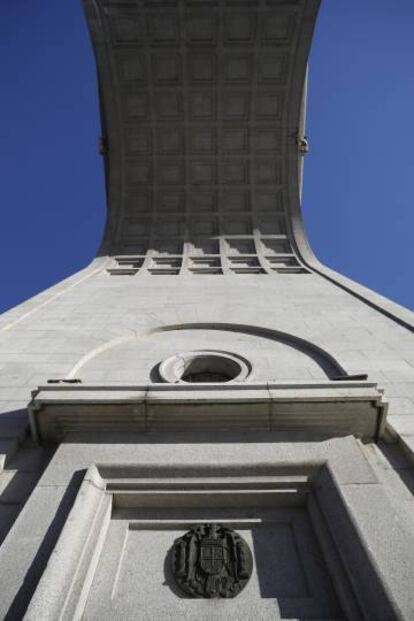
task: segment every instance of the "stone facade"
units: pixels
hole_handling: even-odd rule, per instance
[[[1,366],[0,443],[1,619],[93,619],[413,619],[414,507],[414,319],[411,313],[320,265],[307,244],[300,213],[304,88],[307,58],[318,5],[315,0],[202,0],[85,0],[85,9],[96,54],[102,102],[103,141],[108,197],[108,219],[100,254],[87,268],[0,317]],[[177,587],[170,564],[174,542],[197,524],[219,523],[243,536],[253,556],[252,576],[236,597],[191,598]]]

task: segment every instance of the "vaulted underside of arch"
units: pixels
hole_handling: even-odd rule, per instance
[[[301,169],[302,103],[308,53],[319,2],[315,0],[239,0],[156,0],[148,1],[84,0],[89,25],[97,59],[100,88],[103,131],[102,148],[105,160],[109,212],[100,254],[120,255],[120,268],[137,267],[155,273],[250,273],[301,270],[293,232],[293,221],[299,209],[299,192]]]

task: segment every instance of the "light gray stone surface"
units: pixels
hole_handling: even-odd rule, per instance
[[[269,522],[249,527],[237,525],[237,530],[255,552],[256,564],[250,583],[238,597],[232,600],[188,600],[177,596],[165,557],[165,551],[170,549],[174,539],[182,535],[191,525],[191,521],[177,529],[170,528],[157,530],[143,529],[128,529],[127,520],[112,520],[98,570],[87,601],[85,614],[108,620],[118,615],[125,619],[134,619],[138,608],[142,610],[141,619],[167,618],[184,619],[257,619],[258,613],[261,619],[277,619],[292,615],[312,614],[316,616],[334,618],[339,616],[339,608],[328,576],[319,558],[319,550],[314,550],[315,540],[304,511],[297,510],[281,510],[268,517]],[[296,547],[298,542],[302,549],[307,547],[305,575]],[[279,549],[279,557],[271,553],[273,549]],[[115,585],[112,579],[115,574],[117,578]],[[308,575],[311,583],[308,587]]]
[[[68,619],[86,607],[90,618],[115,616],[111,605],[104,611],[99,583],[111,584],[114,545],[125,532],[126,518],[114,512],[107,531],[85,528],[94,503],[79,510],[82,494],[78,494],[86,470],[95,462],[104,478],[118,468],[127,482],[138,467],[151,483],[168,467],[185,478],[201,467],[221,481],[251,466],[268,473],[275,463],[297,475],[305,465],[314,476],[306,520],[310,520],[323,567],[333,581],[342,612],[338,612],[333,598],[322,596],[292,608],[275,597],[262,597],[256,575],[242,599],[233,601],[232,618],[241,618],[237,608],[244,602],[244,618],[276,617],[373,619],[414,619],[412,592],[413,541],[414,369],[414,319],[407,311],[320,265],[308,247],[301,220],[299,194],[301,164],[297,141],[303,129],[301,107],[307,55],[318,2],[307,0],[237,3],[221,0],[213,6],[182,3],[178,16],[173,2],[160,9],[158,3],[85,1],[97,55],[105,107],[104,130],[107,134],[108,220],[100,256],[90,266],[0,317],[0,466],[0,562],[0,616],[10,618],[53,619],[77,565],[72,599],[68,598]],[[222,431],[217,411],[209,431],[169,431],[156,424],[161,407],[168,407],[180,421],[183,406],[161,392],[145,412],[142,433],[104,432],[102,396],[93,396],[99,424],[91,418],[89,432],[66,435],[40,481],[36,484],[50,456],[49,448],[27,444],[27,406],[35,390],[51,379],[80,379],[81,385],[57,385],[56,393],[67,393],[71,422],[81,419],[74,396],[85,384],[118,391],[124,386],[143,386],[143,401],[159,380],[159,363],[184,351],[222,350],[247,359],[251,365],[243,401],[237,391],[227,390],[234,415],[247,407],[249,387],[264,385],[272,407],[257,408],[242,430]],[[292,431],[271,425],[272,408],[281,408],[270,385],[292,384],[306,391],[311,383],[334,383],[337,376],[369,374],[364,390],[378,384],[389,406],[384,442],[363,444],[341,433],[363,434],[349,379],[336,392],[342,403],[334,413],[336,423],[322,439],[309,422],[315,410],[310,392]],[[193,602],[176,598],[163,583],[159,563],[174,531],[163,531],[145,573],[148,594],[159,592],[158,618],[167,618],[172,605],[182,618],[210,618],[231,618],[224,602]],[[137,605],[130,575],[121,580],[117,603],[127,619]],[[303,586],[284,538],[271,531],[269,541],[279,540],[292,573],[282,587],[288,590]],[[154,531],[132,530],[130,554],[137,548],[150,549]],[[141,618],[150,618],[158,601],[148,595]],[[77,532],[85,534],[72,549],[65,544]],[[160,114],[182,113],[181,118],[159,119]],[[97,479],[84,480],[99,495]],[[89,600],[82,589],[83,580],[91,588]],[[199,63],[200,74],[194,73],[193,61]],[[151,176],[139,178],[146,166]],[[50,574],[58,581],[50,588]],[[112,420],[121,414],[111,409]]]
[[[203,286],[181,279],[179,299],[171,277],[159,277],[156,284],[141,282],[136,288],[101,271],[22,320],[2,334],[3,346],[0,354],[5,362],[9,354],[13,360],[14,335],[30,353],[27,364],[31,369],[19,387],[4,387],[2,408],[8,420],[22,417],[24,404],[30,400],[30,392],[39,384],[59,375],[54,368],[66,368],[61,375],[99,383],[120,386],[126,382],[135,383],[146,375],[146,382],[151,380],[152,363],[160,362],[168,352],[161,349],[158,361],[155,348],[151,361],[145,356],[153,333],[155,342],[162,327],[192,325],[203,322],[228,326],[231,330],[218,330],[219,335],[226,333],[226,348],[250,357],[248,346],[239,347],[245,332],[237,332],[237,325],[271,329],[304,340],[325,351],[348,373],[368,373],[369,380],[380,384],[390,405],[389,420],[396,433],[404,412],[409,408],[414,382],[410,382],[410,335],[407,330],[315,275],[283,275],[283,283],[273,278],[271,287],[251,276],[243,276],[243,305],[229,305],[228,300],[240,298],[241,292],[229,275],[220,280],[205,277]],[[31,546],[27,541],[27,554],[14,554],[20,536],[19,523],[22,513],[1,549],[19,565],[6,575],[2,587],[4,611],[8,609],[21,588],[31,594],[22,581],[47,534],[53,503],[41,503],[43,518],[31,509],[31,499],[27,506],[33,521],[45,520],[42,534]],[[62,464],[55,463],[48,473],[52,485],[62,485],[61,495],[74,472],[89,467],[91,460],[88,444],[82,443],[75,457],[67,455],[66,474],[62,477]],[[119,461],[119,457],[131,463],[139,459],[131,444],[114,446],[118,439],[114,436],[99,446],[96,462]],[[168,463],[172,449],[152,434],[139,448],[139,458],[147,464]],[[195,445],[186,444],[190,463],[203,455],[214,464],[222,453],[214,443],[223,441],[222,434],[213,434],[209,452],[198,436],[187,439]],[[288,360],[292,353],[292,347],[276,340],[262,339],[278,345],[277,368],[282,370],[284,351]],[[269,435],[269,443],[260,445],[260,455],[264,462],[282,449],[278,443],[276,450]],[[293,353],[306,362],[302,369],[320,369],[309,351]],[[193,349],[207,347],[201,330],[194,330]],[[352,481],[355,465],[354,460],[344,457],[343,470]],[[312,445],[303,438],[303,459],[312,454]],[[224,451],[235,463],[234,447],[231,443]],[[126,342],[131,349],[123,365],[122,354]],[[405,486],[400,480],[384,482],[384,486]],[[40,377],[38,370],[38,356],[46,360]],[[404,581],[404,564],[401,560],[401,570],[394,579]],[[49,321],[57,323],[49,336]],[[256,359],[266,358],[266,346]],[[240,460],[249,458],[249,445]],[[73,308],[83,309],[79,316]],[[168,338],[173,338],[174,331],[169,331]],[[310,378],[305,372],[303,382]],[[401,381],[397,369],[401,367]],[[65,454],[66,444],[61,447]]]
[[[334,582],[341,578],[335,589],[349,618],[410,619],[414,604],[411,594],[411,566],[414,559],[414,529],[400,522],[383,484],[378,480],[364,455],[364,448],[352,437],[316,443],[255,444],[205,444],[195,448],[194,443],[161,445],[157,438],[152,446],[139,445],[137,436],[128,444],[104,444],[104,435],[97,444],[80,444],[81,436],[74,435],[71,441],[61,446],[40,483],[39,487],[65,489],[75,462],[80,466],[88,459],[100,465],[89,469],[27,614],[27,619],[56,618],[57,607],[65,600],[61,618],[81,618],[84,609],[88,618],[132,617],[134,609],[143,608],[144,618],[169,618],[168,610],[174,610],[174,618],[206,618],[216,610],[218,618],[239,618],[244,608],[248,619],[256,611],[260,618],[292,618],[332,618],[343,614],[325,589],[332,593],[326,570]],[[177,598],[165,565],[173,539],[193,521],[226,520],[245,533],[252,545],[257,565],[255,577],[242,596],[224,610],[223,605]],[[104,501],[106,485],[113,497],[112,517],[108,530],[107,509],[97,524],[100,493]],[[324,547],[330,538],[331,553],[311,552],[321,536],[311,532],[315,526],[323,531]],[[289,524],[295,534],[297,557],[285,549],[288,543],[283,525]],[[300,506],[306,507],[307,494],[311,494],[322,517],[315,518],[315,509],[297,513]],[[352,585],[344,599],[343,571]],[[304,577],[288,577],[299,564]],[[91,535],[101,542],[90,549],[88,542]],[[272,579],[276,563],[279,577],[285,567],[284,578]],[[23,512],[18,521],[23,524],[29,513]],[[296,527],[295,514],[303,516]],[[143,567],[139,559],[150,557]],[[231,484],[224,495],[219,490]],[[306,530],[311,540],[302,539]],[[190,476],[192,485],[183,484]],[[245,492],[237,492],[241,484]],[[87,557],[93,568],[90,572]]]

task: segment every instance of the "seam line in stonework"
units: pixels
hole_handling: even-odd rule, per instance
[[[44,307],[70,290],[86,280],[92,276],[97,274],[105,270],[108,264],[108,260],[106,260],[103,266],[93,271],[77,281],[71,284],[63,290],[58,292],[50,298],[33,309],[27,312],[18,318],[14,321],[0,328],[0,334],[7,331],[36,312]]]

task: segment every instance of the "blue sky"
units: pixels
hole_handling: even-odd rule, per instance
[[[311,55],[308,112],[310,151],[305,163],[304,210],[307,231],[316,254],[327,265],[405,306],[414,307],[413,267],[414,263],[414,212],[412,205],[414,166],[413,104],[414,98],[414,3],[410,0],[325,0],[321,9]],[[79,0],[16,0],[0,6],[0,59],[1,99],[0,199],[2,208],[0,235],[0,310],[6,310],[85,266],[93,257],[100,240],[105,216],[105,204],[103,170],[96,146],[100,132],[94,61]]]

